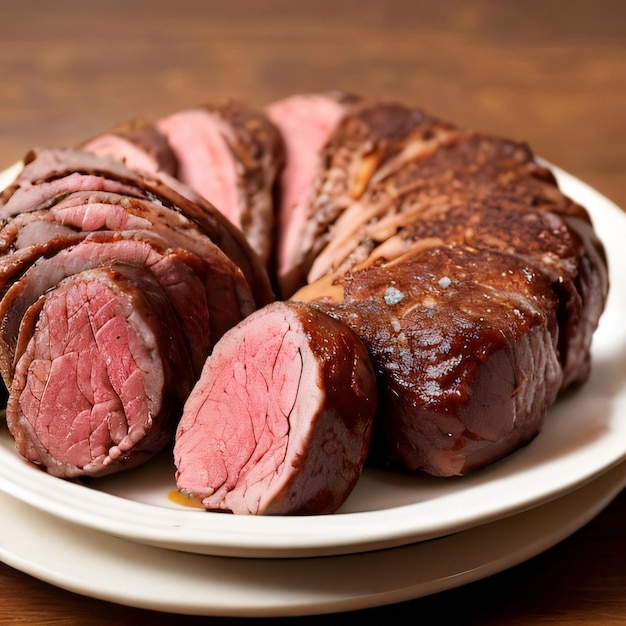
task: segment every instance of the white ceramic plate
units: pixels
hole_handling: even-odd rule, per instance
[[[235,516],[183,508],[169,502],[168,493],[174,488],[172,463],[165,456],[137,470],[92,482],[92,488],[50,477],[17,457],[7,430],[0,427],[0,490],[51,514],[83,526],[150,545],[204,554],[247,557],[294,557],[344,554],[403,545],[460,531],[508,516],[545,502],[573,490],[626,458],[626,365],[626,273],[619,271],[626,261],[626,215],[600,194],[566,173],[556,169],[563,190],[590,210],[599,234],[607,247],[611,268],[611,291],[606,311],[594,339],[592,377],[582,388],[561,398],[550,411],[543,431],[531,444],[505,460],[467,477],[443,480],[425,476],[407,477],[385,472],[367,471],[341,510],[335,515],[302,517]]]
[[[572,534],[602,510],[626,484],[626,462],[584,486],[554,501],[516,515],[450,536],[404,547],[356,555],[301,559],[240,559],[183,553],[132,543],[73,524],[37,510],[5,494],[0,494],[3,531],[0,535],[0,559],[20,570],[59,587],[88,596],[131,606],[176,613],[249,617],[271,617],[320,614],[368,608],[421,597],[482,579],[531,558]]]

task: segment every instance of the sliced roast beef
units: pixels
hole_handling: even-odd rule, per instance
[[[25,346],[17,363],[7,407],[7,423],[21,455],[53,475],[67,477],[100,475],[135,466],[163,448],[171,439],[180,408],[193,383],[193,375],[179,322],[168,298],[152,273],[144,267],[115,262],[110,266],[81,271],[61,281],[37,301],[25,315],[20,334]]]
[[[28,250],[30,257],[27,263],[16,261],[10,287],[0,301],[0,371],[8,387],[12,382],[16,360],[21,356],[15,353],[23,317],[30,306],[47,291],[69,276],[94,268],[120,261],[149,269],[170,299],[171,304],[178,316],[187,341],[186,349],[196,369],[202,366],[211,346],[209,327],[210,311],[207,301],[207,285],[211,285],[206,275],[208,270],[202,259],[184,250],[168,248],[155,240],[149,241],[149,232],[137,237],[127,237],[122,233],[104,232],[78,235],[75,244],[56,249],[53,242],[47,246],[42,246],[33,251]],[[17,253],[8,258],[18,257]]]
[[[128,169],[122,162],[79,151],[46,151],[31,155],[15,183],[3,193],[0,203],[3,218],[0,266],[0,319],[0,370],[8,387],[12,429],[21,454],[59,476],[96,475],[134,466],[162,447],[172,437],[172,426],[216,339],[257,307],[273,298],[267,274],[242,234],[206,201],[195,203],[166,186],[160,178]],[[63,378],[80,392],[64,396]],[[102,329],[92,320],[110,311]],[[107,333],[119,327],[119,347]],[[121,262],[129,270],[112,270]],[[55,419],[54,407],[61,409]]]
[[[283,160],[283,147],[278,132],[263,113],[237,101],[220,106],[214,105],[181,111],[160,120],[156,123],[157,128],[167,139],[177,158],[177,178],[211,202],[235,225],[240,228],[265,265],[269,263],[273,247],[274,220],[273,193],[275,179]]]
[[[201,377],[188,399],[176,434],[175,455],[178,486],[183,492],[201,498],[205,508],[248,514],[316,514],[333,512],[340,506],[354,486],[362,470],[367,453],[376,401],[375,377],[367,352],[355,334],[345,325],[304,304],[277,302],[255,312],[222,338],[209,358]]]
[[[502,458],[532,439],[541,429],[547,408],[554,402],[563,380],[558,357],[557,299],[544,275],[513,255],[444,245],[419,251],[397,263],[379,264],[346,273],[334,291],[316,301],[316,306],[350,326],[366,344],[379,376],[378,422],[372,441],[372,460],[411,471],[421,470],[437,476],[461,475]]]
[[[156,126],[143,120],[134,120],[128,123],[96,136],[80,145],[80,149],[99,155],[113,157],[121,161],[130,168],[146,172],[164,172],[176,178],[177,170],[177,163],[176,158],[165,136],[157,130]]]
[[[205,287],[211,316],[209,322],[212,344],[216,341],[224,332],[257,307],[250,287],[239,267],[218,247],[183,215],[146,200],[105,192],[77,192],[65,196],[49,208],[16,215],[0,231],[0,252],[16,251],[30,248],[43,254],[52,244],[60,248],[65,241],[69,246],[88,232],[114,230],[123,232],[125,237],[133,236],[160,243],[161,247],[181,248],[198,256],[206,267],[202,274],[207,282]],[[0,268],[0,294],[3,280]]]
[[[276,264],[277,281],[283,296],[288,297],[306,281],[301,266],[303,254],[307,252],[311,244],[303,238],[309,229],[309,220],[314,219],[310,206],[315,196],[317,179],[323,168],[322,151],[339,122],[358,98],[347,94],[332,92],[325,94],[308,94],[291,96],[273,103],[266,110],[271,120],[280,130],[285,145],[286,163],[278,181]]]
[[[20,213],[47,207],[57,202],[64,195],[78,191],[108,191],[132,197],[142,198],[182,214],[216,244],[242,271],[254,295],[256,305],[261,306],[273,300],[274,295],[267,272],[241,232],[204,198],[193,201],[182,195],[166,184],[163,178],[131,170],[115,159],[102,157],[83,151],[57,149],[31,153],[25,159],[26,165],[15,182],[0,195],[0,219],[6,219]]]
[[[335,93],[288,97],[258,113],[238,103],[183,111],[156,123],[101,136],[84,150],[52,150],[29,154],[19,179],[0,195],[0,372],[9,386],[13,428],[27,457],[60,473],[100,472],[128,456],[136,462],[167,429],[124,428],[132,403],[96,357],[92,382],[86,385],[82,363],[99,350],[98,337],[111,341],[107,328],[84,322],[110,311],[112,327],[122,327],[131,343],[112,359],[157,363],[147,372],[138,367],[130,384],[143,383],[137,412],[167,414],[180,399],[169,384],[168,373],[188,370],[201,377],[187,401],[174,448],[180,490],[200,498],[206,508],[244,513],[323,513],[337,510],[356,482],[369,448],[369,461],[412,472],[423,471],[439,476],[462,475],[504,458],[538,434],[548,408],[567,384],[583,382],[590,372],[590,341],[606,302],[608,287],[606,258],[586,210],[562,194],[550,170],[538,164],[526,144],[461,129],[415,108]],[[68,365],[76,399],[63,399],[60,381]],[[276,263],[275,283],[289,302],[275,303],[267,268]],[[47,444],[60,445],[64,419],[69,424],[67,455]],[[62,421],[54,421],[48,397],[61,397]],[[86,331],[74,340],[56,330],[65,323]],[[98,421],[104,405],[114,407],[113,427]],[[272,223],[272,186],[276,180],[277,224]],[[164,302],[170,308],[158,322],[150,314]],[[91,440],[81,416],[89,414],[93,428]],[[180,352],[178,362],[161,341]],[[66,314],[75,302],[79,308],[75,318]],[[176,329],[168,340],[163,325]],[[52,424],[43,436],[37,425]],[[276,179],[284,155],[287,163]]]

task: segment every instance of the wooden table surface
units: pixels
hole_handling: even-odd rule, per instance
[[[0,18],[0,170],[17,160],[31,147],[69,145],[136,116],[153,118],[197,104],[235,97],[260,106],[290,93],[342,89],[373,97],[402,99],[462,125],[528,141],[536,152],[587,182],[622,207],[626,207],[626,3],[609,0],[446,1],[439,2],[404,0],[219,1],[71,0],[42,1],[2,0]],[[533,559],[490,578],[449,591],[400,604],[333,616],[290,619],[288,623],[317,624],[349,623],[348,618],[371,618],[383,624],[547,624],[567,626],[626,624],[626,495],[624,491],[607,509],[576,534]],[[49,624],[240,624],[247,619],[175,616],[111,604],[66,592],[0,563],[0,624]]]

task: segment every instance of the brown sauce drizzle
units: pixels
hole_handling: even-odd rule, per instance
[[[176,489],[172,489],[167,493],[168,500],[178,505],[191,508],[196,508],[203,509],[206,507],[203,506],[200,498],[192,496],[188,496],[182,493]]]

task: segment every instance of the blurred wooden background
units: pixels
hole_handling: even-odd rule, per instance
[[[408,0],[222,1],[70,0],[42,1],[2,0],[0,27],[0,168],[9,165],[31,146],[68,144],[135,116],[154,117],[204,102],[238,98],[261,105],[290,93],[334,89],[349,90],[373,97],[402,99],[463,125],[529,141],[536,152],[589,182],[620,205],[626,207],[626,188],[622,174],[626,169],[626,3],[615,0],[472,0]]]

